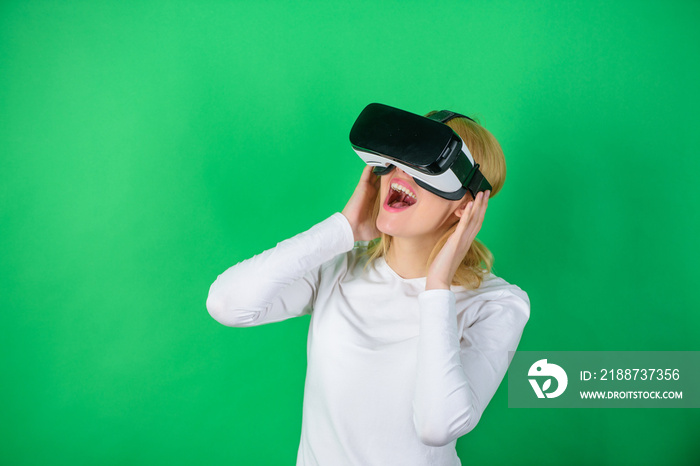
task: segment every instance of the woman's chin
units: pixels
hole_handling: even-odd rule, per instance
[[[387,235],[394,237],[399,237],[406,236],[406,233],[408,233],[404,220],[396,217],[392,217],[388,215],[384,215],[381,212],[377,218],[376,226],[379,231]]]
[[[450,227],[445,225],[445,221],[440,223],[436,222],[434,218],[424,218],[420,221],[401,214],[397,215],[389,212],[380,212],[376,220],[375,226],[380,232],[395,238],[409,238],[416,239],[421,237],[425,237],[433,239],[442,235]]]
[[[389,235],[393,235],[391,226],[387,223],[391,223],[386,221],[383,217],[381,213],[380,213],[376,220],[376,224],[375,225],[376,227],[381,233]]]

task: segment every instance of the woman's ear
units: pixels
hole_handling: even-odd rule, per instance
[[[458,202],[460,202],[457,208],[454,212],[454,213],[457,217],[461,218],[465,211],[469,203],[473,201],[471,194],[468,191],[463,198]]]

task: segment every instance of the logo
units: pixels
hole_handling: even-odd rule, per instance
[[[533,364],[528,371],[528,376],[534,376],[539,377],[546,376],[551,378],[546,379],[540,388],[536,379],[528,379],[538,398],[555,398],[562,394],[566,389],[568,382],[568,378],[565,371],[559,366],[555,364],[547,363],[547,359],[541,359]],[[556,390],[552,392],[547,392],[551,385],[552,380],[552,376],[557,382]]]

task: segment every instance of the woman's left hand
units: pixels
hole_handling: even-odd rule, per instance
[[[489,198],[490,191],[478,192],[474,201],[470,201],[462,213],[456,229],[448,239],[430,266],[426,281],[426,290],[435,289],[450,289],[450,285],[459,266],[470,247],[482,225]]]

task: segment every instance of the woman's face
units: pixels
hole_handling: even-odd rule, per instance
[[[454,212],[471,200],[471,196],[468,192],[461,200],[451,201],[440,197],[418,186],[412,177],[397,167],[389,173],[380,177],[380,208],[376,223],[377,228],[382,232],[393,237],[403,238],[424,239],[433,243],[439,239],[449,227],[458,221],[459,217]]]

